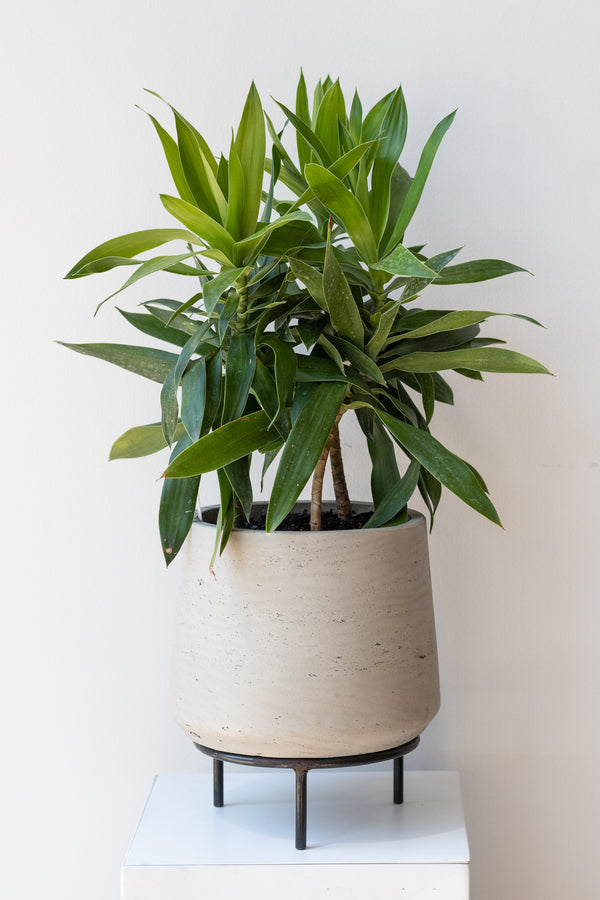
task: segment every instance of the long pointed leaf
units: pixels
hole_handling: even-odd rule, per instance
[[[163,149],[175,186],[180,197],[190,203],[194,203],[195,199],[185,177],[177,143],[174,139],[164,128],[153,115],[144,110],[142,110],[149,118],[152,123],[161,142]]]
[[[379,505],[372,516],[362,528],[369,528],[380,527],[397,515],[407,504],[417,488],[421,467],[417,460],[412,460],[404,476],[393,484],[393,486],[389,489],[385,498]]]
[[[382,371],[396,369],[409,372],[434,372],[459,368],[469,369],[484,372],[542,374],[551,374],[548,369],[534,359],[514,351],[494,347],[444,351],[438,353],[418,352],[399,357],[392,363],[388,363],[381,367]]]
[[[525,269],[505,261],[493,259],[483,259],[466,262],[452,266],[446,266],[433,283],[449,285],[481,282],[516,272],[529,272]]]
[[[373,263],[377,257],[377,249],[369,221],[363,208],[355,196],[349,192],[341,180],[326,169],[315,164],[310,164],[305,167],[305,177],[316,195],[329,210],[343,222],[345,228],[366,263]]]
[[[304,76],[301,69],[300,77],[297,88],[296,95],[296,114],[299,119],[310,125],[310,116],[308,96]],[[305,165],[310,162],[311,156],[311,151],[309,146],[298,130],[296,130],[296,136],[298,157],[300,168],[300,172],[303,172]]]
[[[198,244],[199,242],[196,235],[181,229],[166,229],[152,229],[125,234],[104,242],[96,247],[79,260],[67,274],[65,279],[71,279],[108,270],[116,265],[122,265],[121,259],[131,259],[141,253],[155,248],[171,241],[178,240]]]
[[[248,333],[233,332],[228,350],[225,371],[225,388],[222,419],[223,424],[239,418],[245,406],[253,379],[256,363],[256,356],[253,335]]]
[[[242,266],[234,269],[223,269],[220,274],[213,279],[206,282],[203,288],[203,298],[206,311],[210,314],[214,309],[217,302],[221,296],[236,280],[244,270]]]
[[[58,343],[76,352],[103,360],[141,376],[162,384],[177,360],[177,355],[169,352],[153,348],[107,343],[74,344],[58,341]]]
[[[162,487],[159,511],[159,528],[163,553],[167,567],[171,563],[178,553],[191,527],[195,513],[200,477],[196,476],[190,478],[171,480],[165,479]],[[173,451],[171,461],[190,445],[189,435],[185,434],[179,441]]]
[[[221,224],[191,204],[181,199],[161,194],[160,198],[166,210],[203,240],[223,252],[228,259],[231,255],[234,241],[232,237]],[[193,242],[197,243],[195,237]]]
[[[186,181],[198,207],[212,218],[222,223],[225,219],[227,208],[226,201],[217,182],[216,176],[203,153],[195,132],[188,123],[178,112],[174,111],[175,116],[179,151],[183,173]]]
[[[245,196],[244,185],[244,175],[238,153],[232,136],[230,151],[228,171],[228,204],[225,225],[226,230],[237,240],[242,239],[244,224],[244,200]]]
[[[422,152],[417,169],[402,208],[401,213],[394,227],[387,249],[392,250],[397,243],[401,242],[405,231],[418,205],[433,162],[438,149],[444,136],[455,118],[456,110],[443,119],[435,128],[427,142]]]
[[[541,327],[541,323],[529,317],[518,314],[510,314],[486,311],[459,310],[450,312],[438,318],[432,322],[415,329],[403,333],[397,336],[398,340],[419,338],[443,332],[456,330],[480,323],[491,317],[503,315],[523,319]]]
[[[376,413],[399,443],[436,479],[466,503],[494,523],[501,524],[496,510],[468,465],[425,431],[400,421],[387,413],[377,409]]]
[[[241,235],[251,235],[255,230],[259,215],[265,159],[265,125],[262,107],[256,87],[253,81],[246,101],[235,139],[235,146],[240,162],[244,177],[244,206],[242,220]]]
[[[332,162],[331,156],[322,142],[310,126],[284,105],[278,101],[275,101],[282,110],[297,131],[304,139],[324,166],[330,166]]]
[[[138,458],[152,454],[166,448],[167,444],[160,423],[154,423],[148,425],[136,426],[127,430],[112,444],[108,460]],[[179,423],[174,436],[177,440],[182,437],[185,430],[183,424]]]
[[[250,455],[239,459],[225,466],[224,470],[231,484],[235,494],[241,504],[246,519],[249,520],[251,513],[253,501],[253,494],[250,476]]]
[[[429,279],[434,279],[437,273],[419,260],[413,253],[402,245],[398,245],[392,252],[377,263],[376,268],[387,273],[407,277],[413,277]]]
[[[331,245],[330,234],[328,234],[323,275],[323,290],[332,325],[340,336],[360,348],[364,347],[364,328],[358,307],[348,283]]]
[[[192,442],[198,440],[202,431],[202,427],[204,416],[206,396],[206,360],[202,357],[192,365],[184,375],[181,382],[182,387],[181,416],[182,422]]]
[[[395,93],[387,109],[382,125],[384,136],[379,145],[374,159],[371,182],[369,217],[375,238],[376,243],[379,244],[387,222],[390,205],[390,185],[393,172],[404,145],[407,129],[407,110],[402,90],[400,86]]]
[[[268,432],[269,416],[263,411],[258,411],[226,424],[199,439],[170,464],[164,474],[168,478],[178,478],[201,474],[221,468],[236,460],[272,443],[276,433]]]
[[[274,481],[267,513],[266,531],[274,531],[291,509],[313,471],[329,436],[345,394],[345,385],[337,383],[322,383],[298,415],[283,450]]]
[[[160,322],[155,316],[145,313],[133,313],[118,308],[118,312],[133,326],[143,333],[155,338],[175,345],[181,347],[185,346],[188,336],[185,332],[176,328],[168,327]]]
[[[315,133],[322,143],[332,160],[336,160],[340,155],[340,144],[338,126],[338,122],[345,124],[347,120],[346,115],[344,97],[338,80],[325,92],[319,108],[315,124]]]

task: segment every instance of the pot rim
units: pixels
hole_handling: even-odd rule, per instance
[[[234,526],[232,533],[247,535],[260,535],[272,537],[274,535],[298,535],[304,537],[309,535],[317,537],[364,533],[376,533],[384,530],[390,532],[415,527],[426,520],[424,514],[417,510],[409,508],[407,522],[391,526],[381,526],[371,529],[341,529],[314,531],[287,530],[279,528],[270,533],[258,528],[238,528]],[[216,522],[210,522],[198,517],[198,509],[192,524],[212,529],[216,529]],[[354,501],[352,506],[363,511],[373,510],[373,503],[366,501]],[[215,511],[215,519],[220,509],[219,505],[213,504],[200,508],[200,515]],[[252,505],[252,511],[259,510],[266,510],[268,502],[260,501]],[[310,505],[310,501],[297,501],[291,509],[305,508]],[[335,501],[324,501],[322,505],[323,509],[335,508]]]

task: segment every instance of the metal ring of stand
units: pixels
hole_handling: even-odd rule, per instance
[[[417,747],[421,738],[417,737],[398,747],[369,753],[350,756],[311,758],[282,758],[244,755],[219,751],[194,743],[198,750],[213,758],[214,796],[214,807],[224,806],[223,793],[223,762],[229,762],[243,765],[270,768],[289,768],[294,770],[296,777],[296,811],[295,844],[297,850],[306,850],[307,816],[307,774],[311,769],[334,768],[369,764],[393,759],[393,802],[400,805],[403,801],[404,788],[403,779],[403,757]]]

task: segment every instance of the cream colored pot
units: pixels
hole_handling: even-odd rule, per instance
[[[406,524],[389,528],[330,532],[286,532],[234,531],[212,577],[208,570],[214,542],[216,511],[206,510],[203,522],[194,524],[179,566],[184,581],[178,596],[171,691],[173,716],[193,741],[216,750],[242,754],[284,757],[318,757],[363,754],[398,746],[419,735],[439,710],[439,681],[425,519],[413,510]]]

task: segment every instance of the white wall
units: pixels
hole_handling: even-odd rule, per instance
[[[129,425],[157,419],[157,391],[118,370],[70,354],[50,341],[132,340],[110,303],[94,321],[91,312],[116,279],[60,280],[78,256],[108,236],[167,222],[156,195],[170,184],[150,127],[134,104],[147,102],[142,87],[158,89],[201,125],[208,139],[224,146],[252,76],[263,95],[291,100],[300,64],[310,80],[331,71],[371,102],[402,80],[409,107],[408,161],[413,165],[433,124],[457,105],[460,112],[440,152],[411,235],[436,250],[466,244],[465,258],[493,255],[525,265],[535,273],[457,290],[472,307],[524,312],[545,321],[547,332],[511,320],[497,325],[518,349],[544,360],[558,378],[489,376],[486,386],[463,381],[455,409],[436,413],[439,436],[483,470],[507,528],[503,533],[446,495],[431,542],[443,686],[443,707],[409,765],[461,770],[472,851],[473,900],[553,900],[594,895],[600,746],[597,581],[599,447],[598,400],[600,306],[596,287],[598,156],[598,18],[596,3],[520,0],[496,3],[432,0],[417,3],[306,0],[302,3],[105,0],[104,4],[31,0],[5,7],[2,20],[2,227],[4,624],[0,631],[2,703],[2,894],[15,900],[117,900],[120,864],[154,772],[195,771],[204,764],[169,719],[166,696],[172,604],[155,528],[160,466],[155,460],[106,464],[109,443]],[[343,431],[355,494],[365,496],[365,452],[355,431]],[[144,289],[122,298],[128,308],[147,295]]]

